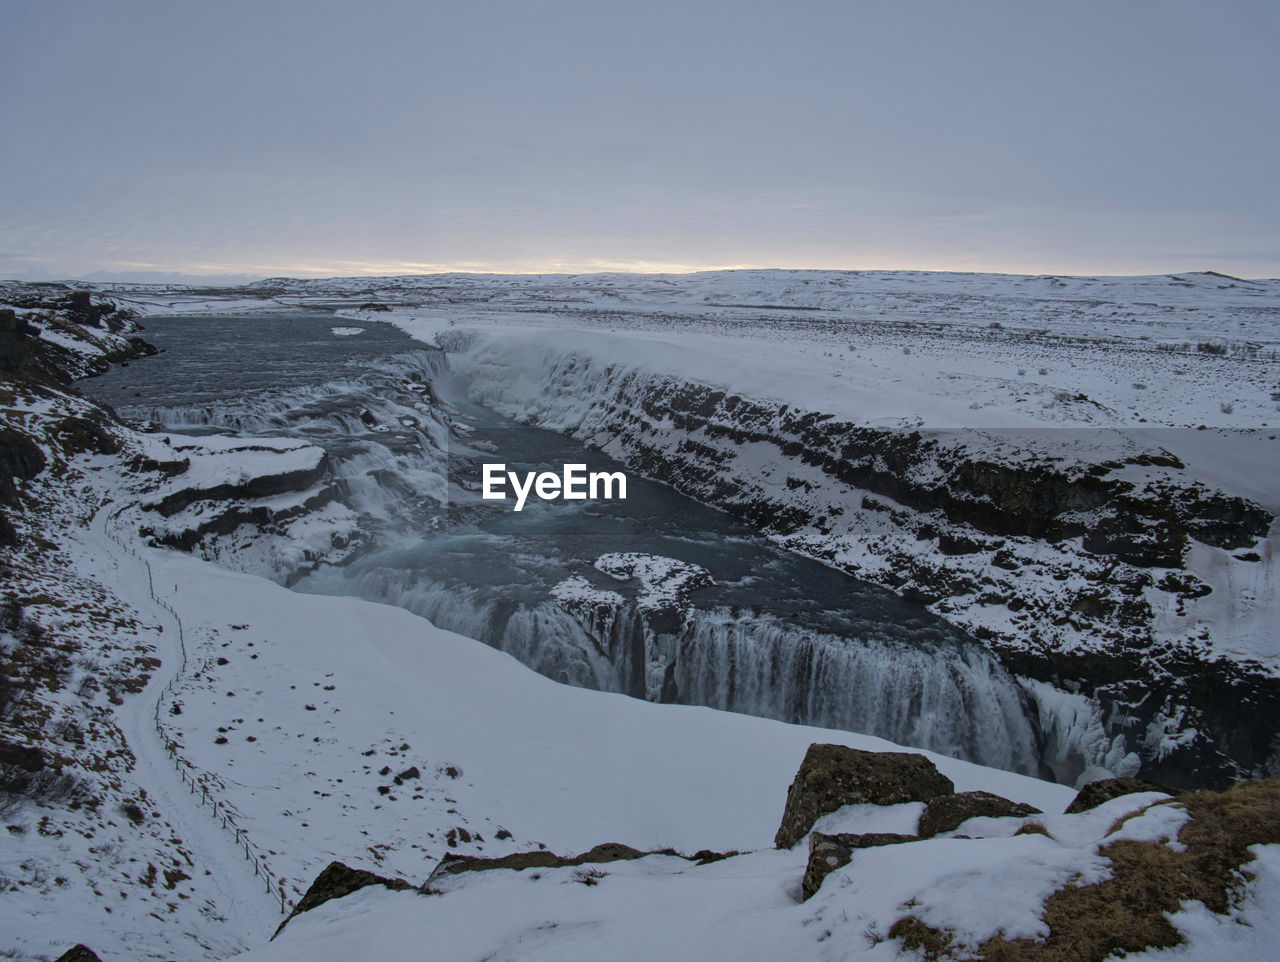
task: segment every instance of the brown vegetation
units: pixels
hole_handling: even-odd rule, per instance
[[[1251,845],[1280,843],[1280,779],[1241,783],[1224,792],[1185,794],[1164,803],[1184,806],[1192,818],[1177,835],[1183,852],[1158,842],[1117,840],[1099,850],[1111,863],[1112,877],[1096,884],[1067,886],[1047,898],[1042,916],[1050,931],[1045,940],[991,938],[976,951],[956,944],[954,934],[910,916],[898,920],[889,931],[890,937],[900,939],[905,948],[920,950],[928,961],[961,955],[1003,962],[1099,962],[1116,953],[1177,946],[1185,939],[1167,917],[1187,902],[1199,902],[1215,913],[1228,914],[1241,887],[1251,877],[1244,867],[1252,860]]]

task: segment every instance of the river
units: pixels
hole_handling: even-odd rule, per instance
[[[593,471],[625,468],[567,438],[505,418],[468,400],[466,383],[449,370],[447,357],[384,323],[342,321],[320,311],[150,319],[144,336],[163,352],[82,383],[84,391],[133,421],[176,432],[226,431],[302,437],[326,447],[336,496],[360,513],[364,542],[347,562],[294,573],[288,580],[296,590],[391,602],[513,655],[537,671],[568,684],[860,732],[1014,771],[1046,775],[1032,713],[1019,685],[978,642],[937,616],[887,591],[776,547],[740,522],[651,481],[629,474],[626,501],[530,501],[523,511],[478,496],[482,462],[502,462],[513,471],[552,470],[580,462]]]

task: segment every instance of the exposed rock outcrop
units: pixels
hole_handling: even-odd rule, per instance
[[[13,743],[7,741],[0,741],[0,765],[7,765],[31,773],[39,772],[45,768],[46,762],[43,751],[38,747]]]
[[[782,821],[775,838],[776,848],[790,848],[810,831],[819,817],[849,804],[893,805],[908,802],[927,802],[939,796],[953,794],[954,786],[950,779],[940,773],[929,759],[920,754],[867,752],[840,745],[811,744],[789,789]]]
[[[1091,782],[1083,787],[1065,811],[1068,815],[1092,809],[1114,798],[1129,794],[1148,792],[1162,792],[1169,795],[1178,795],[1177,790],[1158,782],[1136,778],[1111,778]]]
[[[443,875],[457,875],[462,873],[505,869],[517,871],[533,868],[550,869],[637,859],[653,855],[683,858],[701,866],[740,854],[736,851],[718,852],[703,849],[689,856],[672,849],[642,851],[620,843],[613,842],[600,844],[577,856],[565,857],[546,850],[514,853],[496,858],[487,858],[446,853],[419,891],[428,892],[433,881]]]
[[[156,354],[156,347],[130,334],[137,329],[133,312],[101,297],[95,302],[90,292],[72,289],[60,284],[18,284],[0,289],[0,303],[8,305],[0,310],[0,373],[49,383],[64,384],[76,379],[104,373],[111,363],[123,363],[131,359]],[[57,337],[41,337],[45,331],[54,331]]]
[[[298,469],[248,477],[238,483],[229,483],[206,487],[181,488],[168,494],[156,504],[148,504],[147,508],[156,510],[164,516],[171,516],[198,501],[223,502],[238,499],[255,499],[305,490],[318,484],[325,474],[327,459],[322,455],[312,464]]]
[[[813,831],[810,836],[809,847],[809,860],[802,882],[803,899],[807,900],[819,889],[824,878],[831,872],[849,863],[855,850],[919,841],[919,836],[891,833],[843,834],[829,835]]]
[[[426,884],[441,874],[455,875],[467,872],[506,869],[521,871],[528,868],[555,868],[642,858],[649,854],[679,854],[671,850],[656,853],[641,851],[621,843],[602,843],[577,856],[563,857],[546,850],[515,853],[495,858],[482,858],[449,853],[445,855]]]
[[[974,817],[1016,817],[1021,818],[1042,813],[1038,808],[1022,803],[1016,803],[995,794],[982,791],[973,791],[941,796],[930,801],[920,819],[918,832],[921,837],[929,837],[956,829],[963,822]]]
[[[57,958],[56,962],[102,962],[99,956],[85,945],[78,944]]]
[[[278,936],[292,919],[303,912],[309,911],[330,900],[343,897],[371,885],[381,885],[394,892],[414,888],[410,883],[401,879],[391,879],[366,871],[352,868],[335,860],[329,864],[314,881],[286,919],[281,924],[271,938]]]
[[[1205,657],[1204,639],[1162,624],[1157,586],[1183,609],[1210,592],[1194,544],[1245,552],[1234,558],[1252,562],[1275,520],[1271,511],[1245,498],[1201,484],[1175,455],[1140,437],[1085,450],[1046,442],[1044,433],[974,437],[956,432],[865,425],[575,353],[546,354],[544,405],[535,418],[702,502],[715,505],[778,538],[786,547],[836,566],[940,613],[987,644],[1011,673],[1078,694],[1096,705],[1101,731],[1085,747],[1091,754],[1054,769],[1068,783],[1114,750],[1135,756],[1141,774],[1186,787],[1215,786],[1274,771],[1280,750],[1271,719],[1280,708],[1280,682],[1249,662]],[[464,331],[449,346],[484,357],[476,372],[491,399],[522,403],[494,372],[525,360],[507,357],[502,346],[469,343]],[[1170,717],[1190,736],[1169,747],[1160,736]],[[1244,698],[1258,707],[1247,714],[1230,710]],[[1161,568],[1191,575],[1192,579],[1164,579]]]

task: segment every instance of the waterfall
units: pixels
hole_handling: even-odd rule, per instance
[[[880,637],[846,638],[790,624],[770,615],[749,614],[723,607],[687,609],[670,630],[654,630],[653,621],[631,603],[570,613],[555,602],[530,598],[515,600],[513,592],[435,581],[403,568],[383,566],[315,574],[300,588],[328,593],[351,593],[406,608],[441,626],[503,650],[538,672],[563,683],[661,701],[710,707],[802,724],[858,732],[1007,770],[1036,775],[1043,773],[1035,724],[1024,692],[990,654],[977,645],[925,631],[909,643]]]
[[[121,404],[117,410],[121,416],[177,432],[210,429],[262,435],[282,434],[319,443],[330,453],[328,482],[341,501],[360,515],[366,526],[411,523],[421,508],[446,505],[449,495],[447,464],[450,441],[450,419],[433,394],[432,380],[447,368],[441,352],[424,350],[362,363],[358,371],[317,384],[255,393],[205,404]]]
[[[1041,771],[1036,735],[1022,690],[989,653],[973,644],[934,645],[926,641],[909,644],[873,638],[848,639],[795,628],[771,618],[734,616],[725,609],[691,616],[675,643],[673,682],[680,702],[758,715],[791,722],[873,734],[904,745],[920,747],[994,767],[1031,774]]]
[[[540,529],[477,528],[484,516],[473,495],[459,498],[479,452],[495,450],[463,441],[477,430],[477,411],[442,402],[432,385],[448,370],[441,351],[423,351],[340,366],[321,380],[216,399],[158,390],[149,403],[119,404],[120,414],[175,429],[220,429],[306,438],[329,452],[326,482],[338,502],[355,511],[372,553],[343,567],[320,566],[295,583],[300,590],[359,596],[404,607],[438,625],[503,650],[549,678],[570,685],[868,734],[1001,768],[1041,775],[1037,730],[1027,695],[984,648],[937,622],[876,598],[856,596],[851,586],[825,589],[842,615],[830,622],[803,623],[766,604],[785,601],[791,584],[782,576],[763,589],[766,610],[737,608],[737,598],[721,596],[693,608],[684,594],[712,580],[669,577],[696,567],[665,558],[660,566],[600,565],[614,546],[583,556],[557,539],[539,543]],[[555,587],[593,555],[596,576],[610,578],[613,589],[579,591],[577,601],[554,594]],[[257,539],[228,539],[221,561],[253,552]],[[502,436],[511,452],[542,450],[536,445]],[[618,520],[598,519],[586,540],[602,536]],[[570,401],[590,407],[598,397],[589,389]],[[658,530],[643,533],[645,539],[675,537]],[[718,538],[719,520],[701,537]],[[644,582],[638,594],[624,584]]]

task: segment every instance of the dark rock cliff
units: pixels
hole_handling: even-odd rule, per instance
[[[1157,631],[1162,592],[1181,613],[1214,589],[1188,567],[1194,544],[1229,550],[1242,565],[1259,560],[1255,547],[1269,535],[1275,518],[1260,505],[1201,485],[1184,474],[1182,461],[1157,445],[1097,445],[1105,454],[1055,453],[1053,431],[1011,438],[861,425],[668,377],[642,375],[571,356],[547,369],[546,378],[560,396],[588,391],[596,402],[587,413],[576,407],[562,426],[587,445],[600,446],[638,472],[737,516],[793,548],[926,605],[986,643],[1013,673],[1093,699],[1101,708],[1106,732],[1141,760],[1141,773],[1185,787],[1221,787],[1235,778],[1268,775],[1280,769],[1280,743],[1274,719],[1280,711],[1280,682],[1257,665],[1216,655],[1207,639],[1188,630],[1178,638]],[[1170,744],[1160,734],[1169,718],[1196,736]],[[1092,759],[1058,775],[1072,781]],[[1085,436],[1091,444],[1105,432]]]

